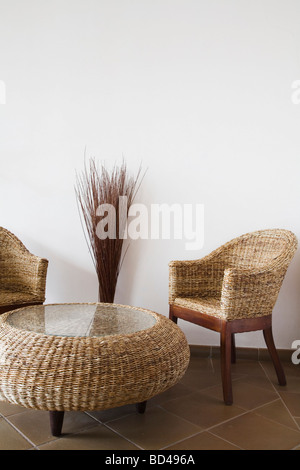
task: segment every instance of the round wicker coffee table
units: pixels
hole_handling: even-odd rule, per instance
[[[144,412],[147,400],[173,386],[184,374],[189,362],[190,352],[185,336],[176,324],[165,317],[149,310],[115,304],[88,303],[84,304],[64,304],[42,305],[21,308],[4,314],[0,318],[0,399],[29,408],[49,411],[52,435],[60,435],[65,411],[102,410],[135,403],[139,412]]]

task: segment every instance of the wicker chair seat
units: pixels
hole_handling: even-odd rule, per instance
[[[40,297],[32,293],[17,292],[8,290],[0,290],[0,306],[17,305],[37,303],[41,303],[40,298]]]
[[[224,319],[225,315],[222,309],[220,299],[209,297],[177,297],[174,301],[173,305],[180,307],[182,307],[193,310],[200,313],[213,316],[219,318]]]

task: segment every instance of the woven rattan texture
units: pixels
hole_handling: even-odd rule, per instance
[[[257,317],[271,314],[288,267],[297,249],[297,240],[294,234],[287,230],[273,229],[258,231],[246,234],[231,241],[220,247],[205,257],[199,260],[173,261],[169,263],[169,303],[194,310],[230,321],[236,319]]]
[[[13,234],[4,228],[0,227],[0,306],[11,305],[15,304],[20,305],[30,303],[43,303],[45,300],[45,291],[48,262],[46,259],[31,254],[19,239]]]
[[[29,408],[44,410],[99,410],[144,401],[174,385],[184,374],[189,362],[190,352],[185,336],[175,324],[163,316],[152,312],[148,313],[155,316],[156,322],[151,328],[131,334],[99,337],[71,337],[53,336],[21,330],[7,324],[6,319],[11,313],[4,314],[0,319],[0,398]]]

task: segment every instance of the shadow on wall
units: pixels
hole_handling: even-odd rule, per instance
[[[288,269],[285,277],[276,303],[273,311],[275,320],[284,327],[288,321],[291,326],[291,318],[289,318],[289,311],[299,312],[300,304],[300,292],[299,288],[300,278],[300,251],[299,247]],[[296,323],[293,325],[293,329],[299,334],[300,330],[300,316],[296,314],[294,318]],[[300,246],[300,239],[299,244]]]
[[[134,296],[135,284],[137,280],[136,276],[138,275],[139,265],[140,265],[143,251],[143,240],[139,240],[129,241],[128,240],[124,243],[123,250],[123,255],[126,251],[126,254],[122,264],[118,279],[117,288],[116,286],[115,302],[126,305],[133,305],[134,301]]]
[[[47,247],[36,242],[36,240],[29,240],[30,251],[35,253],[39,256],[46,258],[49,262],[47,275],[46,288],[46,297],[45,304],[53,303],[94,302],[98,302],[98,286],[97,277],[95,272],[84,269],[80,266],[72,263]]]
[[[59,256],[55,253],[49,254],[48,250],[48,255],[49,263],[47,280],[46,299],[46,303],[69,302],[98,302],[98,285],[96,273],[86,270],[79,266],[71,263],[67,260]]]

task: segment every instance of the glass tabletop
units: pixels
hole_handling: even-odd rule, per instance
[[[58,304],[54,305],[42,305],[27,307],[17,310],[8,316],[6,322],[13,327],[24,330],[48,335],[67,336],[74,337],[78,336],[89,337],[100,337],[109,335],[128,334],[147,329],[153,326],[156,322],[155,316],[148,312],[141,309],[135,309],[129,306],[121,306],[114,304],[109,305],[97,304]]]

